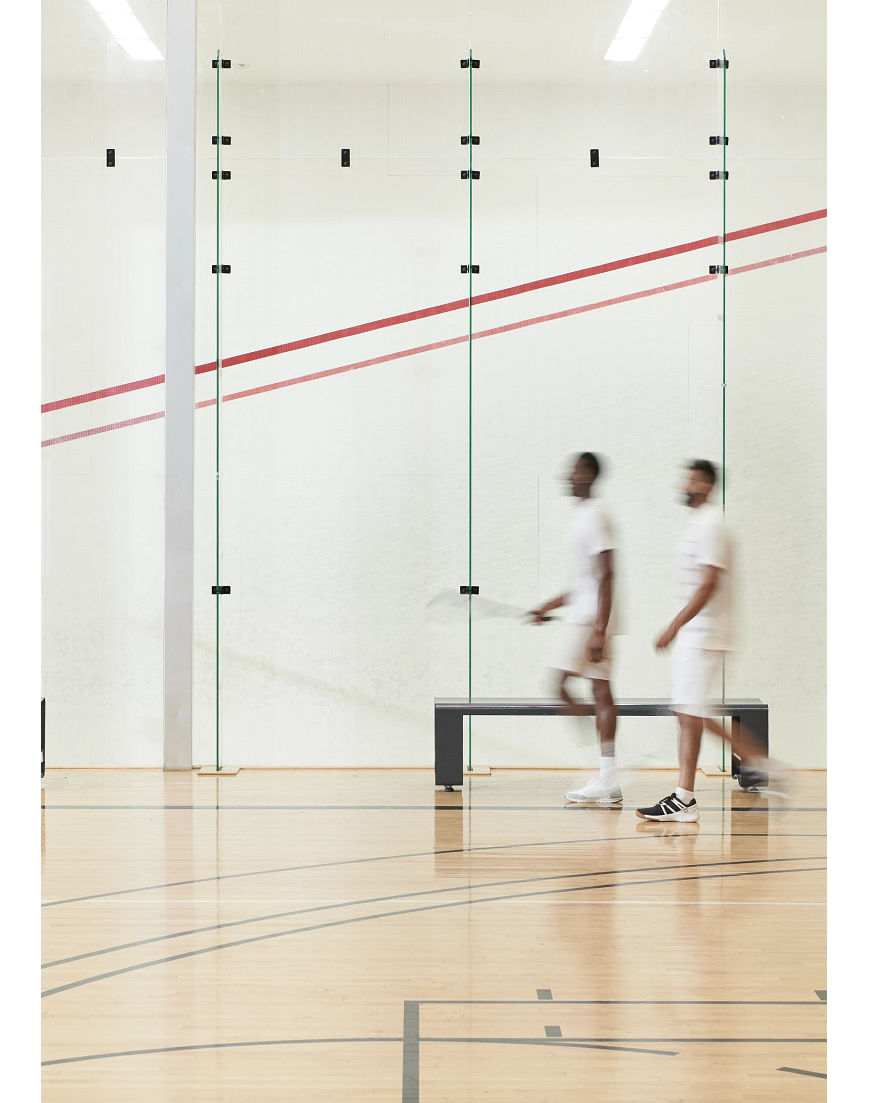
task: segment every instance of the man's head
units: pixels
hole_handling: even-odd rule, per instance
[[[686,503],[690,508],[695,508],[705,503],[712,492],[717,480],[717,474],[715,466],[707,460],[697,459],[688,464],[686,470],[686,477],[683,488]]]
[[[589,451],[577,455],[572,469],[569,475],[569,480],[573,495],[580,498],[587,498],[590,494],[592,485],[600,473],[601,465],[597,456]]]

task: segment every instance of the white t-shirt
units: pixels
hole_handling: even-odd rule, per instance
[[[612,525],[606,512],[599,499],[590,498],[577,501],[571,520],[569,535],[571,579],[570,596],[565,619],[572,624],[593,625],[597,613],[599,584],[601,571],[600,553],[615,549]],[[618,633],[616,602],[614,593],[607,630],[608,634]]]
[[[733,649],[732,558],[732,545],[719,508],[707,502],[690,511],[690,517],[678,546],[677,568],[678,572],[678,598],[681,608],[688,603],[702,582],[704,565],[719,568],[718,585],[704,608],[680,630],[680,634],[695,647],[710,650],[729,650]]]

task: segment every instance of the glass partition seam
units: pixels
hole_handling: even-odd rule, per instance
[[[722,450],[721,457],[722,479],[722,510],[726,512],[726,332],[726,291],[727,281],[726,248],[727,233],[726,218],[727,170],[727,148],[728,144],[727,125],[727,77],[728,61],[726,53],[722,48],[722,66],[723,98],[722,123],[722,223],[721,235],[722,247],[722,258],[721,262],[723,275],[721,286],[722,290]]]
[[[469,156],[468,179],[468,387],[468,700],[472,695],[472,641],[473,577],[472,573],[473,491],[473,329],[472,319],[473,299],[473,188],[474,177],[473,164],[474,133],[473,124],[473,83],[474,61],[472,49],[469,49],[468,67],[469,79],[469,128],[468,146]],[[473,770],[472,741],[472,718],[468,716],[468,770]]]
[[[722,272],[721,287],[721,317],[722,335],[721,358],[721,477],[722,512],[726,517],[726,386],[727,376],[726,371],[727,361],[726,336],[727,316],[726,312],[727,286],[726,242],[727,238],[726,211],[727,181],[727,149],[728,145],[727,120],[727,73],[729,64],[725,49],[721,49],[722,66],[722,124],[721,139],[722,161],[722,178],[721,243],[722,247],[721,268]],[[726,651],[722,656],[721,703],[726,699]],[[721,771],[726,772],[726,749],[724,740],[721,740]],[[731,734],[733,721],[731,719]]]
[[[220,424],[222,352],[221,348],[220,305],[221,273],[220,238],[221,219],[220,210],[221,175],[220,153],[221,148],[220,103],[222,58],[219,48],[215,64],[216,84],[216,211],[215,244],[216,254],[215,277],[216,281],[215,310],[215,378],[216,382],[215,423],[215,524],[216,528],[215,603],[215,769],[220,771],[220,481]]]

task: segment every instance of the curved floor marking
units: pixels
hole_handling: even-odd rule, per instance
[[[348,1037],[350,1038],[284,1039],[192,1045],[154,1048],[77,1056],[43,1061],[43,1067],[117,1058],[227,1049],[301,1045],[368,1043],[401,1043],[404,1039],[393,1037]],[[597,1042],[585,1042],[580,1039],[451,1038],[424,1037],[419,1040],[426,1043],[458,1043],[551,1046],[561,1048],[579,1048],[658,1055],[677,1056],[676,1052]]]
[[[641,837],[634,835],[592,840],[588,838],[526,843],[503,844],[481,847],[421,851],[332,861],[220,875],[119,890],[42,903],[43,908],[88,901],[121,895],[247,877],[268,875],[317,869],[403,859],[475,852],[480,851],[565,845],[586,843],[623,841]],[[666,836],[648,836],[653,837],[670,837]]]
[[[285,1039],[203,1044],[154,1048],[103,1053],[41,1061],[43,1067],[117,1058],[227,1049],[299,1045],[370,1043],[401,1043],[404,1039],[393,1037],[349,1037],[345,1038]]]
[[[260,876],[342,866],[421,857],[535,847],[631,841],[641,838],[671,838],[684,837],[685,832],[675,832],[667,834],[632,835],[602,838],[586,838],[524,843],[499,844],[486,846],[423,851],[314,863],[302,865],[241,872],[137,887],[44,902],[42,908],[54,907],[66,904],[83,902],[136,893],[248,877]],[[726,837],[730,838],[751,837],[772,837],[825,838],[827,833],[796,833],[740,832]],[[704,837],[713,838],[721,837],[717,831]]]
[[[743,871],[732,873],[707,874],[636,881],[613,882],[595,885],[577,886],[487,897],[477,900],[461,900],[402,909],[343,919],[246,938],[202,948],[132,965],[68,983],[42,992],[43,998],[117,976],[205,954],[265,941],[347,925],[438,910],[533,897],[573,893],[608,888],[619,888],[653,884],[766,875],[778,875],[785,873],[825,871],[825,866],[781,870]]]
[[[570,879],[701,868],[742,864],[764,864],[794,861],[824,861],[824,856],[800,856],[788,858],[774,858],[730,860],[684,863],[674,865],[591,871],[567,874],[557,874],[532,878],[517,878],[473,884],[466,884],[345,901],[337,901],[311,907],[295,909],[229,921],[152,937],[67,957],[42,964],[43,969],[182,937],[298,915],[373,904],[474,890]]]

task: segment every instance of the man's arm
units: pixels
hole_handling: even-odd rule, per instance
[[[588,648],[588,654],[591,662],[596,663],[603,661],[606,632],[611,613],[614,573],[613,550],[605,550],[598,555],[600,566],[598,593],[598,603],[592,633],[589,639]]]
[[[550,612],[569,603],[570,594],[566,593],[556,597],[536,608],[531,610],[528,615],[533,618],[534,623],[543,623]]]
[[[720,568],[707,564],[703,566],[703,573],[701,583],[689,601],[679,612],[668,627],[659,637],[655,645],[657,650],[665,650],[675,638],[678,632],[688,623],[697,616],[710,600],[718,585]]]

